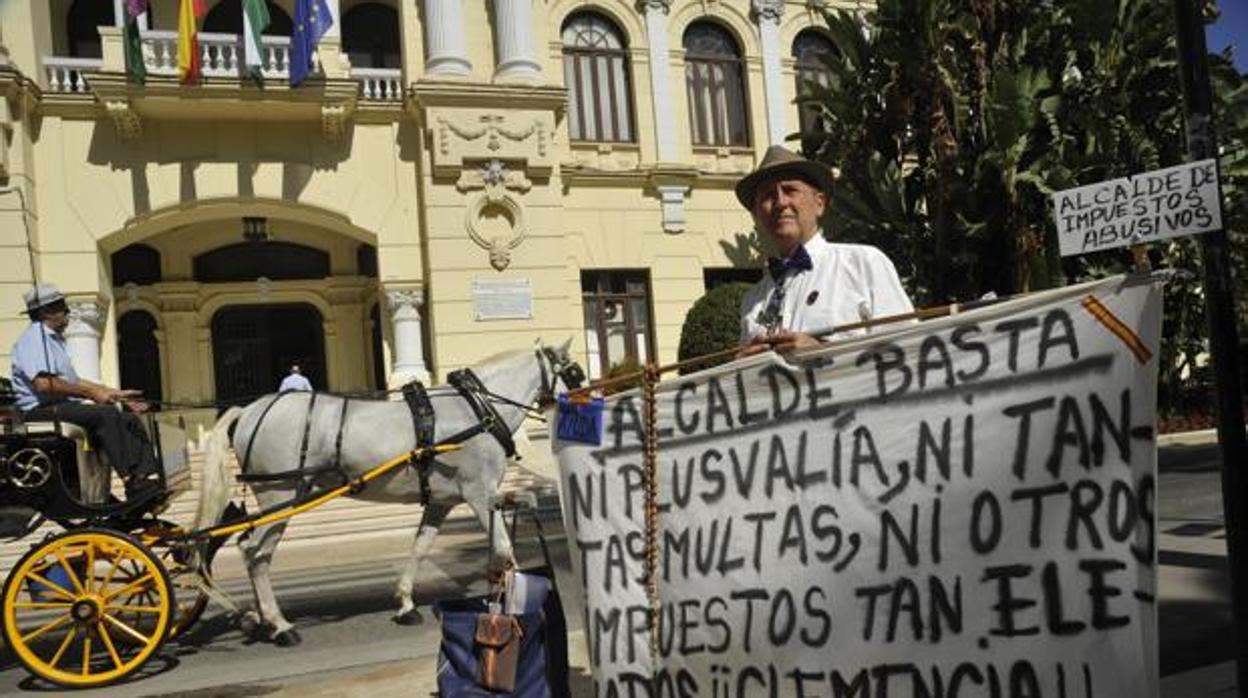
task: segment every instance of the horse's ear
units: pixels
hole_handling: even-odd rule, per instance
[[[572,338],[570,336],[559,348],[560,352],[566,355],[570,352],[570,347],[572,342]]]
[[[535,337],[534,346],[535,349],[539,349],[543,346],[541,340],[540,336],[536,338]]]

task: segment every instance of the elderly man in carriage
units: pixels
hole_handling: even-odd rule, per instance
[[[158,466],[151,441],[136,414],[146,412],[148,408],[139,391],[115,389],[86,380],[78,376],[70,360],[63,334],[68,324],[68,307],[59,289],[51,284],[37,284],[24,294],[25,311],[32,322],[15,342],[11,352],[12,384],[16,399],[15,405],[25,422],[66,422],[84,428],[106,457],[109,464],[124,482],[127,500],[137,501],[160,493]]]

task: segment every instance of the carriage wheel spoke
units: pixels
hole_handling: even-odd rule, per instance
[[[111,600],[121,594],[140,587],[154,578],[154,574],[150,571],[140,577],[120,588],[103,595],[103,600],[106,602]]]
[[[91,641],[91,637],[89,633],[84,631],[84,638],[81,675],[86,676],[90,674]]]
[[[28,644],[35,639],[44,634],[70,621],[71,617],[68,612],[32,632],[21,637],[23,643]],[[70,635],[73,635],[72,629]]]
[[[83,586],[76,573],[65,557],[62,550],[57,549],[54,553],[72,584],[74,588],[79,594],[83,593]]]
[[[20,601],[13,604],[13,608],[26,609],[67,609],[73,606],[72,602],[68,601],[60,602],[61,601],[49,602],[22,602]]]
[[[84,578],[85,590],[88,594],[92,591],[93,587],[91,582],[94,576],[95,552],[95,545],[88,544],[85,548],[86,565]]]
[[[70,630],[49,662],[49,665],[55,668],[69,647],[77,632],[77,626],[71,626]]]
[[[121,605],[107,604],[104,609],[126,613],[161,613],[163,608],[156,606],[139,606]]]
[[[123,665],[121,658],[114,645],[106,627],[102,622],[97,622],[95,627],[97,632],[106,648],[114,664],[117,668],[121,668]]]
[[[115,626],[124,633],[145,644],[150,643],[150,638],[143,635],[133,628],[110,615],[106,614],[101,617]]]
[[[75,595],[54,582],[41,575],[31,572],[26,575],[35,580],[45,587],[47,592],[52,592],[72,601],[76,599]]]
[[[105,589],[111,583],[114,576],[120,566],[120,562],[113,557],[110,561],[111,565],[103,581],[98,588],[101,590]]]

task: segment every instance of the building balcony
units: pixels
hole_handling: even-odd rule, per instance
[[[235,82],[241,86],[255,85],[244,62],[244,48],[240,35],[201,32],[198,36],[202,74],[207,82]],[[78,58],[55,56],[44,56],[43,64],[46,75],[46,88],[50,93],[87,96],[92,94],[92,77],[101,73],[124,72],[124,60],[118,65],[109,65],[107,58]],[[346,68],[347,77],[358,84],[357,96],[360,101],[373,103],[402,102],[404,95],[403,73],[397,68]],[[146,70],[149,78],[177,78],[177,31],[145,30],[140,33]],[[290,54],[290,37],[265,36],[262,40],[260,87],[270,84],[285,86],[289,76]],[[318,53],[313,56],[313,79],[326,77]],[[119,30],[102,27],[102,38],[107,46],[109,33],[118,34]]]
[[[142,135],[145,120],[214,119],[318,121],[327,140],[338,141],[350,121],[388,121],[399,117],[405,107],[405,85],[399,68],[353,68],[337,43],[323,42],[317,49],[310,78],[297,88],[289,87],[291,40],[285,36],[263,36],[259,75],[252,76],[246,65],[241,35],[202,32],[198,35],[202,78],[196,85],[182,85],[178,79],[177,56],[178,34],[172,30],[144,30],[140,34],[147,79],[141,84],[127,76],[121,28],[100,26],[101,58],[44,57],[44,106],[63,115],[111,117],[124,141]]]

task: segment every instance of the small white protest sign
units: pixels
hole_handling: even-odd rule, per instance
[[[1062,191],[1052,195],[1061,256],[1069,256],[1211,231],[1222,227],[1216,161],[1208,159]]]

